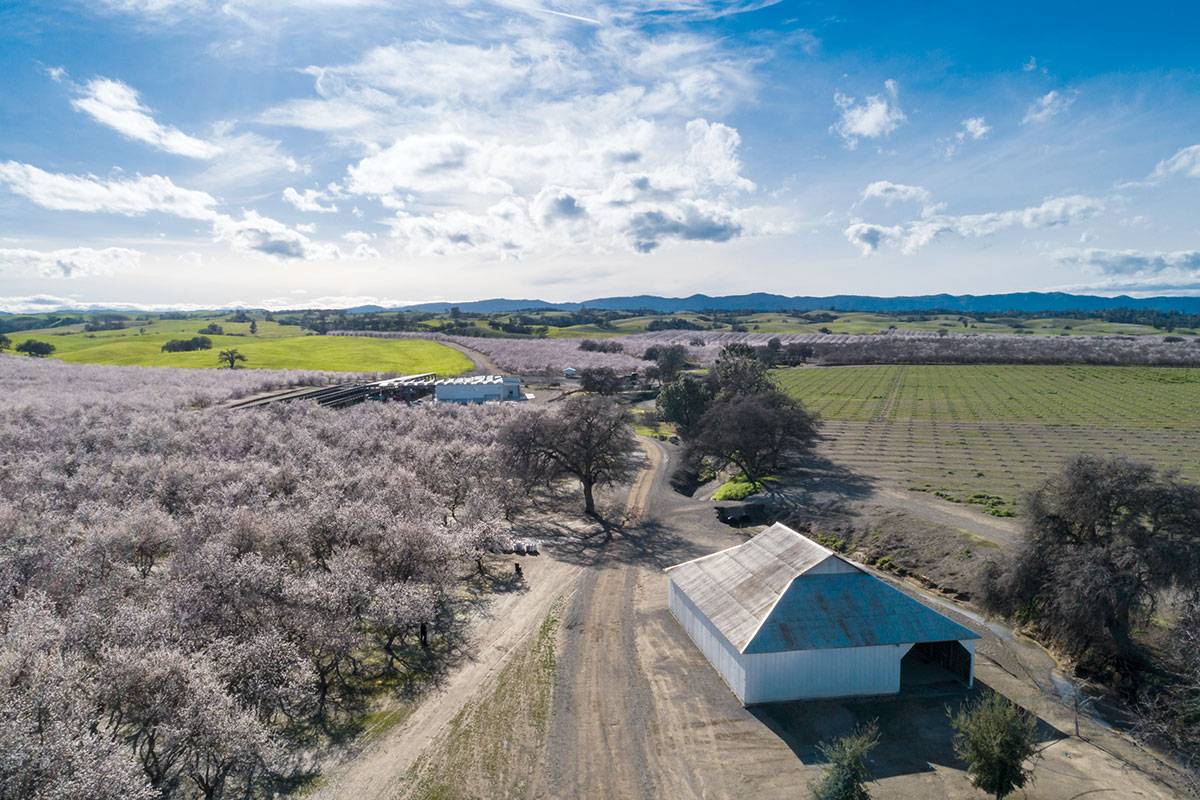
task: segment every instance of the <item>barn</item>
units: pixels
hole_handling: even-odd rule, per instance
[[[980,636],[788,527],[777,523],[743,544],[668,568],[669,609],[744,705],[801,699],[896,694],[904,686],[955,679],[968,686],[973,682],[974,640]]]

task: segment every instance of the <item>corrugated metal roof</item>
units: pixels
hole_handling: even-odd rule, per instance
[[[828,549],[779,523],[741,545],[667,569],[672,580],[739,651],[760,653],[800,649],[818,649],[892,643],[977,638],[975,634],[866,573]]]
[[[869,574],[858,572],[842,574],[805,575],[793,581],[742,652],[761,653],[970,639],[979,638],[977,634]]]
[[[764,618],[796,577],[832,559],[837,560],[833,567],[858,571],[855,567],[841,560],[830,550],[804,537],[781,524],[776,524],[743,544],[668,569],[672,579],[737,649],[741,650],[748,644]]]

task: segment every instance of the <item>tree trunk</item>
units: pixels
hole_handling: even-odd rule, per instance
[[[596,516],[593,491],[594,485],[594,481],[587,479],[582,480],[585,504],[585,513],[592,516]]]

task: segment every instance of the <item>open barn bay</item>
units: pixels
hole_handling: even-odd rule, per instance
[[[948,500],[987,506],[998,516],[1013,510],[1021,492],[1055,471],[1066,458],[1081,453],[1124,456],[1179,470],[1185,478],[1200,480],[1200,369],[1087,366],[904,365],[788,369],[774,373],[780,384],[825,420],[821,447],[829,457],[855,471],[869,473],[914,491],[944,494]]]

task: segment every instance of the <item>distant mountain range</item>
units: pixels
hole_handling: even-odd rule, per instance
[[[1001,313],[1011,311],[1032,312],[1096,311],[1118,308],[1148,309],[1200,314],[1200,297],[1169,296],[1140,298],[1126,296],[1108,297],[1059,293],[1024,292],[1018,293],[975,295],[957,295],[943,294],[885,297],[863,295],[789,296],[767,293],[713,296],[698,294],[680,298],[645,295],[597,298],[579,302],[554,303],[536,299],[514,299],[500,298],[475,301],[425,303],[402,306],[363,305],[343,309],[352,313],[412,310],[444,312],[456,306],[463,312],[503,312],[557,310],[575,311],[583,308],[624,311],[646,310],[662,313],[685,311],[759,311],[763,312],[827,310],[873,312],[907,312],[932,311]],[[65,302],[61,305],[47,305],[42,311],[82,313],[139,313],[142,307],[121,303],[81,303],[78,307]],[[262,312],[264,308],[239,305],[234,307],[212,306],[207,312],[223,312],[237,309]],[[172,310],[170,305],[155,306],[155,312]],[[194,306],[177,310],[199,311]],[[16,314],[2,310],[0,314]]]
[[[953,295],[945,294],[887,297],[855,295],[837,295],[824,297],[802,296],[791,297],[768,293],[716,296],[696,294],[683,298],[671,298],[649,295],[599,298],[576,303],[551,303],[541,300],[495,299],[455,303],[428,303],[388,309],[376,306],[365,306],[346,310],[354,312],[394,310],[416,310],[443,312],[457,306],[461,311],[482,312],[509,312],[529,310],[577,310],[584,308],[625,311],[645,309],[663,313],[708,310],[735,311],[748,310],[765,311],[834,309],[840,311],[884,312],[912,312],[938,309],[957,312],[1056,311],[1097,311],[1118,308],[1150,309],[1200,314],[1200,297],[1162,297],[1134,298],[1126,296],[1106,297],[1060,293],[1025,292],[1021,293],[978,295]]]

